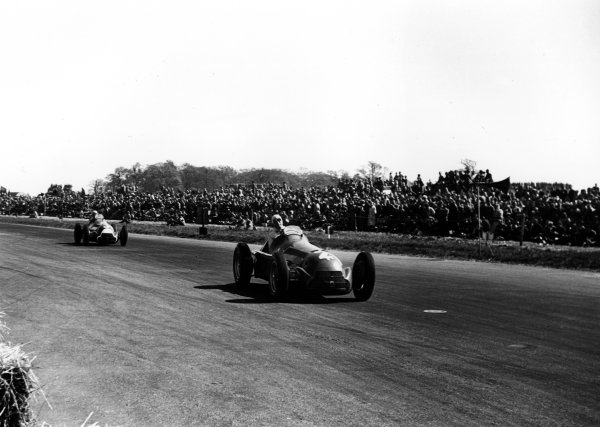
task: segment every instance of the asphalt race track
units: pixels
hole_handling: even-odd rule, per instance
[[[74,246],[71,231],[0,223],[0,306],[13,343],[26,343],[25,350],[36,356],[34,367],[52,409],[40,397],[33,404],[37,418],[54,426],[79,426],[90,416],[88,423],[113,426],[271,425],[275,426],[530,425],[600,425],[600,275],[596,273],[382,255],[375,255],[377,281],[374,295],[368,302],[356,303],[351,295],[339,297],[294,297],[291,301],[274,303],[268,299],[265,284],[255,280],[249,290],[238,290],[232,283],[232,259],[234,244],[131,234],[127,247]],[[350,266],[356,253],[333,252]]]

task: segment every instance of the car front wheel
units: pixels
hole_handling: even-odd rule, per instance
[[[76,224],[74,230],[74,242],[76,245],[80,245],[82,240],[83,234],[83,230],[81,224]]]
[[[250,249],[246,243],[238,243],[234,251],[233,264],[233,272],[236,285],[246,287],[250,282],[254,267],[252,255]]]
[[[281,300],[287,295],[289,282],[289,268],[283,254],[279,252],[274,252],[271,264],[269,278],[269,293],[271,297],[277,300]]]
[[[367,252],[360,252],[354,262],[352,270],[352,287],[356,300],[361,301],[365,301],[369,299],[373,293],[375,281],[375,268],[373,256]]]

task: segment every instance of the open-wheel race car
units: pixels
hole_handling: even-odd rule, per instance
[[[233,264],[234,279],[238,286],[248,286],[252,277],[267,280],[269,293],[275,299],[283,299],[294,289],[314,292],[323,295],[342,295],[353,292],[357,301],[367,301],[373,293],[375,278],[375,267],[372,255],[367,252],[359,252],[352,267],[343,267],[342,262],[334,255],[310,243],[300,228],[295,226],[286,226],[278,236],[268,241],[260,250],[252,251],[246,243],[238,243],[234,251]]]
[[[128,238],[128,231],[125,223],[118,232],[117,227],[108,223],[101,214],[97,214],[93,220],[83,225],[76,223],[74,230],[74,240],[76,245],[94,243],[101,245],[115,244],[119,241],[121,246],[126,246]]]

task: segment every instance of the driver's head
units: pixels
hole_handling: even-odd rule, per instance
[[[283,221],[282,217],[278,214],[276,214],[272,216],[271,221],[272,225],[276,231],[279,231],[283,229],[284,227]]]

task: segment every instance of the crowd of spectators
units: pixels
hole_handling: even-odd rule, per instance
[[[124,188],[119,191],[88,195],[72,192],[59,195],[48,194],[35,196],[0,194],[0,215],[40,215],[64,217],[86,217],[91,210],[101,211],[107,219],[133,221],[165,221],[171,223],[225,224],[234,227],[250,228],[267,223],[272,214],[279,213],[287,224],[295,224],[307,229],[374,231],[446,237],[476,238],[483,235],[499,240],[531,241],[543,244],[560,244],[578,246],[600,246],[600,192],[598,185],[579,192],[564,184],[528,184],[496,185],[489,171],[457,170],[439,174],[438,181],[424,183],[419,175],[412,182],[399,172],[386,177],[341,179],[337,185],[305,188],[291,188],[285,184],[237,184],[213,190],[178,190],[167,188],[154,194]]]

